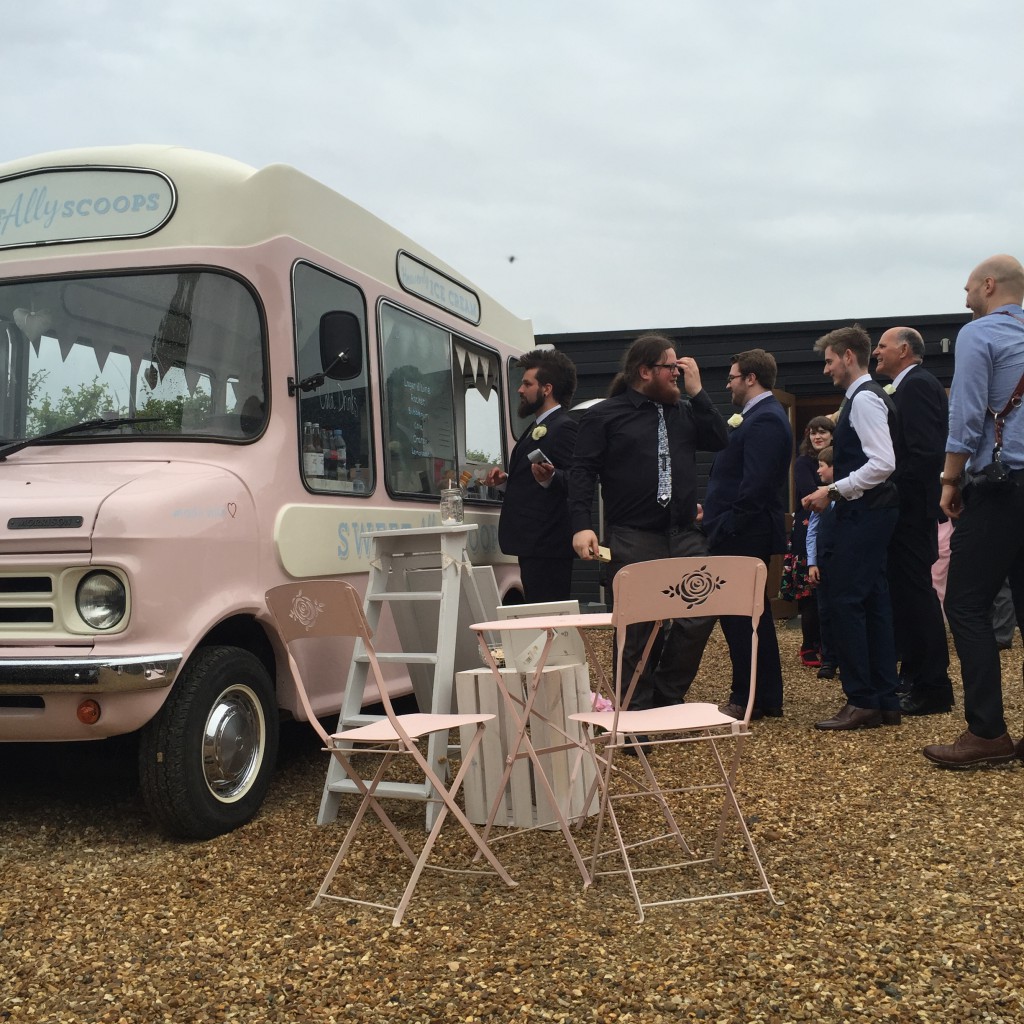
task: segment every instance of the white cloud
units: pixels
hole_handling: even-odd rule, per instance
[[[1024,7],[1006,0],[955,9],[916,0],[865,0],[853,6],[814,0],[753,0],[520,1],[514,4],[395,0],[298,0],[289,5],[213,0],[142,6],[122,0],[85,4],[70,1],[22,6],[6,16],[2,160],[72,146],[141,141],[170,142],[223,153],[255,165],[288,162],[344,193],[416,238],[544,332],[957,311],[967,270],[991,252],[1019,249],[1020,175],[1024,158],[1017,108],[1024,78],[1014,47],[1024,25]]]

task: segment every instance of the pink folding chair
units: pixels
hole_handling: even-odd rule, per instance
[[[736,798],[735,785],[743,742],[748,736],[756,689],[757,626],[765,601],[766,566],[757,558],[735,556],[668,558],[633,564],[620,569],[613,579],[613,624],[616,629],[616,662],[615,705],[612,711],[575,713],[570,718],[586,725],[586,743],[597,773],[601,800],[591,862],[591,877],[626,874],[641,923],[648,907],[764,892],[777,903]],[[643,710],[625,711],[664,621],[708,615],[741,615],[751,622],[751,670],[745,715],[739,722],[720,712],[714,703],[689,703]],[[759,887],[656,899],[643,899],[636,877],[708,863],[720,866],[726,827],[731,816],[738,824],[761,881]],[[681,745],[703,745],[711,751],[712,781],[670,789],[662,787],[647,752]],[[712,855],[700,857],[679,827],[677,817],[697,809],[700,791],[723,791]],[[622,826],[628,821],[615,805],[640,798],[654,800],[668,831],[628,842]],[[627,625],[651,623],[651,631],[638,665],[623,693],[623,657]],[[686,860],[648,865],[653,850],[665,842]],[[636,754],[640,778],[615,758],[626,747]],[[618,855],[623,869],[597,870],[600,859]],[[607,822],[615,838],[615,845],[605,851],[600,847]],[[734,743],[731,760],[723,760],[720,744]],[[642,868],[633,863],[642,848],[645,860]],[[636,737],[648,736],[642,744]]]
[[[317,906],[323,898],[394,911],[393,925],[399,926],[424,868],[479,875],[496,873],[509,887],[517,885],[454,800],[482,739],[485,724],[495,717],[489,714],[397,714],[393,708],[372,641],[372,634],[356,591],[346,582],[334,580],[321,580],[279,585],[266,593],[266,603],[286,645],[290,669],[302,704],[309,721],[324,742],[324,749],[339,761],[347,777],[353,780],[363,796],[336,855],[311,906]],[[292,648],[303,639],[353,637],[362,642],[386,714],[380,721],[328,735],[314,714]],[[338,869],[346,857],[368,809],[374,812],[414,868],[397,907],[328,892]],[[404,756],[411,758],[423,772],[442,806],[418,856],[413,850],[375,795],[394,759]],[[427,863],[445,818],[451,812],[495,871],[460,870]],[[418,740],[433,733],[475,727],[458,772],[447,788],[416,744]],[[380,755],[381,763],[368,785],[349,761],[355,755]]]

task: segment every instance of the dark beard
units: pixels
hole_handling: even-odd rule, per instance
[[[681,394],[681,390],[677,384],[670,378],[666,380],[659,380],[655,379],[653,388],[647,393],[647,397],[666,405],[672,405],[679,401]]]
[[[543,399],[532,402],[528,402],[524,399],[520,399],[518,410],[518,415],[520,419],[526,419],[534,415],[540,409],[543,404]]]

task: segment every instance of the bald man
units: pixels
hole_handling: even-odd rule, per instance
[[[1008,579],[1019,616],[1024,603],[1024,413],[1011,402],[1024,388],[1024,266],[1010,255],[991,256],[972,271],[965,286],[966,302],[974,317],[958,334],[955,350],[955,370],[950,393],[950,421],[942,479],[941,508],[957,524],[952,536],[949,574],[944,605],[961,665],[967,728],[952,744],[925,746],[924,756],[941,767],[960,768],[1008,762],[1024,755],[1024,741],[1015,745],[1007,730],[1003,709],[1000,657],[989,613],[1004,578]]]
[[[892,399],[898,414],[894,443],[896,466],[893,478],[899,495],[899,515],[888,548],[887,575],[891,600],[896,648],[906,691],[900,700],[902,714],[925,715],[951,712],[954,695],[948,674],[949,656],[945,624],[939,599],[932,584],[931,566],[938,559],[938,532],[940,485],[948,427],[948,402],[944,386],[922,366],[925,341],[915,329],[897,326],[884,332],[872,353],[876,361],[876,373],[889,379]]]

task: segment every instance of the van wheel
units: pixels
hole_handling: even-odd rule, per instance
[[[277,756],[279,721],[273,683],[264,665],[251,653],[231,646],[212,646],[198,651],[175,684],[160,712],[142,731],[139,752],[140,785],[144,801],[162,831],[171,836],[188,839],[208,839],[228,832],[249,821],[256,814],[268,791]]]

